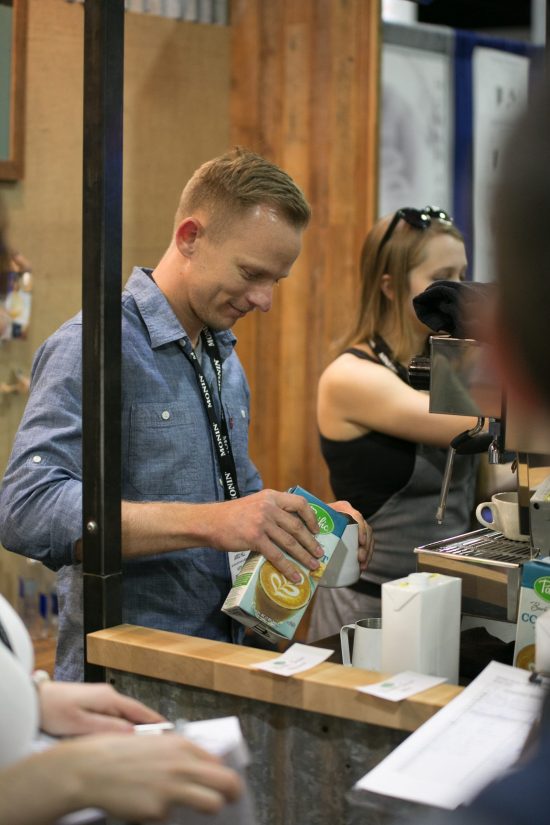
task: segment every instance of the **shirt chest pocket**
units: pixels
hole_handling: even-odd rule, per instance
[[[245,400],[240,404],[238,399],[230,404],[224,403],[224,410],[229,432],[229,436],[236,468],[238,481],[241,487],[241,491],[247,475],[248,449],[248,433],[249,417]]]
[[[166,495],[182,497],[190,497],[204,491],[206,480],[210,475],[211,454],[208,441],[205,437],[203,416],[194,416],[192,411],[182,402],[138,403],[131,406],[128,463],[128,476],[131,484],[141,495]]]

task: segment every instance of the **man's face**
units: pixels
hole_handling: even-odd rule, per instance
[[[243,217],[236,218],[220,236],[212,238],[207,223],[197,240],[187,263],[184,286],[185,313],[189,318],[190,326],[208,326],[215,330],[226,330],[248,313],[256,309],[267,312],[271,307],[274,288],[282,279],[286,278],[301,249],[301,230],[292,227],[272,208],[265,206],[252,207]]]

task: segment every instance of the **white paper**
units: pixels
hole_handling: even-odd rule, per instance
[[[416,673],[412,671],[404,671],[382,681],[358,687],[358,691],[391,701],[400,701],[444,682],[447,681],[444,677],[437,677]]]
[[[238,757],[238,766],[243,767],[249,764],[248,751],[241,730],[239,721],[236,716],[232,716],[184,723],[176,723],[176,731],[205,750],[215,755],[223,757],[230,753]]]
[[[248,749],[242,734],[239,721],[236,716],[190,722],[177,721],[175,727],[176,731],[204,749],[223,758],[225,764],[239,772],[245,786],[244,794],[236,801],[224,806],[218,814],[208,815],[187,807],[174,808],[166,821],[166,825],[235,825],[256,825],[254,806],[244,770],[250,761]]]
[[[421,208],[428,204],[451,211],[452,205],[452,167],[453,103],[452,58],[447,54],[411,47],[385,43],[382,52],[382,109],[380,139],[379,214],[384,215],[408,204]]]
[[[495,278],[494,244],[491,209],[495,187],[500,175],[502,151],[511,129],[517,118],[527,103],[529,68],[529,58],[490,48],[475,47],[472,61],[472,77],[474,108],[473,133],[474,149],[474,178],[473,182],[474,218],[474,281],[491,281]]]
[[[329,658],[334,652],[333,650],[321,648],[295,643],[284,653],[279,657],[254,665],[253,669],[259,669],[285,676],[290,676],[307,670],[319,664]]]
[[[539,714],[544,693],[542,686],[530,683],[527,671],[492,661],[479,676],[458,696],[410,736],[385,759],[356,784],[356,788],[431,805],[452,809],[471,800],[482,788],[516,762],[532,726]]]

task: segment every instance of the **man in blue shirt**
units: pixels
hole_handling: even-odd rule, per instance
[[[302,235],[311,213],[301,191],[284,171],[251,152],[235,150],[200,167],[184,188],[176,215],[172,242],[154,270],[134,269],[122,296],[122,495],[123,621],[225,641],[242,641],[243,629],[220,611],[237,564],[234,551],[258,550],[291,580],[299,574],[279,548],[314,570],[322,553],[313,536],[318,524],[303,497],[262,489],[260,477],[248,454],[249,391],[230,327],[251,310],[269,311],[274,287],[288,275],[300,251]],[[0,539],[7,549],[38,559],[57,572],[60,618],[56,676],[63,679],[81,679],[83,664],[81,559],[82,505],[81,462],[81,314],[66,323],[38,350],[33,367],[31,393],[4,479],[0,502]],[[361,516],[353,511],[360,524],[360,561],[366,565],[366,531]]]

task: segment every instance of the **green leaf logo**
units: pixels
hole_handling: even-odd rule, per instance
[[[316,516],[318,523],[320,533],[332,533],[334,529],[334,523],[330,515],[321,507],[312,503],[310,505]]]
[[[550,601],[550,576],[543,576],[534,581],[534,590],[542,599],[546,601]]]

